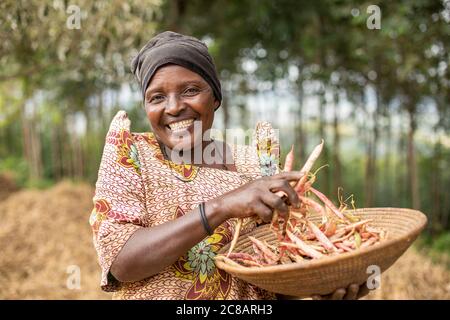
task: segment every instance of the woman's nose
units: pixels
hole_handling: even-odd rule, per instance
[[[178,115],[181,111],[185,109],[185,107],[184,105],[177,95],[169,95],[167,101],[166,107],[165,108],[165,112],[171,115]]]

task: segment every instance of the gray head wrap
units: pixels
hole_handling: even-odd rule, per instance
[[[166,31],[155,36],[141,49],[139,53],[133,60],[131,64],[131,70],[135,75],[140,85],[143,97],[145,102],[145,92],[153,76],[158,68],[167,64],[175,64],[186,68],[200,75],[212,88],[215,97],[220,103],[222,100],[221,86],[214,63],[206,45],[196,38],[169,31]]]

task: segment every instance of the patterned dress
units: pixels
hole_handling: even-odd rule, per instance
[[[213,235],[207,237],[192,248],[172,265],[167,267],[158,274],[137,282],[123,283],[116,280],[109,272],[111,265],[126,242],[135,231],[141,228],[149,228],[177,218],[194,209],[202,202],[219,196],[263,175],[271,175],[278,172],[278,162],[279,148],[273,130],[268,123],[258,123],[256,133],[256,145],[250,146],[230,145],[237,172],[191,165],[177,165],[165,159],[155,138],[152,133],[130,133],[130,121],[124,111],[119,111],[112,122],[107,135],[97,181],[95,195],[93,199],[94,207],[89,220],[93,231],[93,239],[102,271],[101,288],[106,291],[114,291],[114,299],[274,299],[275,295],[234,277],[215,267],[214,258],[220,248],[231,241],[237,219],[227,220],[215,230]],[[247,218],[243,224],[242,235],[257,227],[255,219]]]

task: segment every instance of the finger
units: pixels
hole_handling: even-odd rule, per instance
[[[271,192],[267,192],[262,196],[262,200],[266,205],[274,210],[277,210],[279,214],[283,217],[286,217],[289,209],[284,200],[284,199],[277,195]]]
[[[270,191],[275,192],[281,191],[285,193],[287,196],[287,201],[296,208],[300,208],[300,201],[299,197],[297,193],[291,185],[285,180],[276,180],[271,183],[270,187]]]
[[[359,291],[357,297],[357,299],[359,299],[365,296],[370,292],[369,288],[368,288],[366,283],[362,284],[359,288]]]
[[[339,288],[341,289],[338,289],[334,292],[333,293],[330,298],[330,300],[342,300],[346,293],[346,290],[343,288]]]
[[[277,174],[273,176],[272,177],[276,179],[281,179],[289,181],[293,181],[300,180],[304,175],[304,173],[302,173],[299,171],[291,171],[287,172],[284,172]]]
[[[359,290],[359,285],[357,284],[351,284],[347,289],[347,291],[346,295],[344,297],[345,300],[355,300],[357,297]]]
[[[272,219],[273,214],[273,210],[262,202],[263,201],[259,201],[252,206],[252,211],[260,217],[264,222],[269,223]]]
[[[322,296],[318,295],[313,295],[311,298],[314,300],[322,300]]]

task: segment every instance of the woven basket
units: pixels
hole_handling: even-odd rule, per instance
[[[222,269],[232,275],[271,292],[300,297],[309,297],[315,294],[324,295],[332,292],[339,288],[344,288],[353,283],[363,284],[373,272],[368,272],[368,266],[377,265],[383,273],[401,256],[417,237],[426,225],[427,219],[423,213],[415,210],[395,208],[368,208],[356,210],[356,215],[364,219],[372,218],[371,226],[384,228],[387,232],[387,238],[379,244],[334,256],[304,262],[273,266],[255,267],[245,267],[221,256],[216,256],[216,264],[218,268]],[[247,234],[242,235],[238,240],[234,252],[242,252],[253,253],[251,241],[247,238],[250,235],[273,244],[276,240],[276,235],[270,230],[268,225],[264,225]],[[229,245],[222,247],[219,253],[224,254],[228,252]],[[311,220],[316,222],[320,221],[320,216],[313,215]]]

